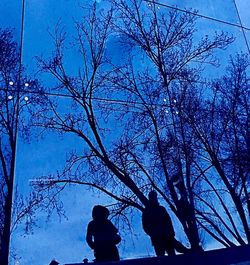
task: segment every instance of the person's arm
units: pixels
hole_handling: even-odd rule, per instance
[[[93,224],[90,222],[88,225],[86,237],[87,244],[88,244],[90,248],[94,249],[93,233]]]

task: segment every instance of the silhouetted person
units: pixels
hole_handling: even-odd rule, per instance
[[[86,240],[89,246],[94,250],[94,254],[97,262],[114,261],[119,261],[119,255],[118,250],[116,246],[121,240],[120,236],[118,235],[118,231],[117,229],[108,218],[109,214],[109,210],[105,207],[100,205],[95,205],[92,211],[93,220],[89,222],[87,230]]]
[[[157,197],[157,193],[154,191],[150,191],[148,198],[148,204],[145,208],[142,215],[142,222],[144,231],[150,236],[155,252],[157,256],[164,256],[165,252],[170,256],[175,254],[175,248],[178,252],[185,253],[190,251],[178,241],[175,238],[175,234],[171,219],[165,208],[159,204]]]

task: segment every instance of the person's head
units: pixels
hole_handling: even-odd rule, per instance
[[[157,192],[153,190],[149,192],[148,197],[150,203],[158,203],[157,194]]]
[[[92,212],[92,216],[94,220],[106,220],[108,218],[109,214],[109,210],[105,207],[101,205],[96,205],[95,207],[94,205]]]

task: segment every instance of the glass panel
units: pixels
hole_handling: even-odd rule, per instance
[[[201,36],[205,36],[206,34],[211,37],[214,36],[215,32],[219,33],[223,32],[229,35],[234,37],[234,41],[225,49],[216,49],[214,55],[219,59],[221,70],[221,74],[223,73],[230,57],[230,56],[240,52],[249,53],[245,39],[242,28],[237,26],[233,26],[205,19],[198,19],[197,26],[198,32],[197,30],[198,36],[198,38],[201,38]],[[218,69],[214,68],[216,74],[218,75]]]
[[[235,7],[234,1],[230,0],[225,5],[225,1],[221,0],[216,1],[212,0],[198,0],[200,1],[192,0],[194,1],[186,0],[181,1],[173,0],[161,0],[158,2],[168,6],[176,7],[184,9],[188,9],[192,8],[193,10],[197,10],[199,15],[203,16],[207,16],[215,19],[222,20],[227,21],[225,22],[235,23],[239,24],[239,22],[237,14]]]
[[[82,249],[85,241],[86,225],[91,218],[91,211],[94,204],[100,204],[105,200],[101,197],[90,196],[90,192],[86,190],[83,186],[67,186],[59,198],[63,202],[65,212],[67,219],[63,216],[61,220],[54,211],[48,222],[46,211],[38,211],[36,219],[36,225],[33,230],[33,233],[29,233],[22,238],[25,228],[25,223],[19,225],[12,238],[12,245],[16,251],[17,256],[16,261],[19,260],[21,264],[31,264],[38,261],[44,264],[48,264],[54,258],[64,263],[79,262],[85,257],[91,257],[91,250],[87,247]],[[82,144],[71,136],[59,136],[58,134],[48,133],[41,138],[35,136],[31,138],[31,142],[28,143],[20,139],[18,147],[18,156],[16,179],[19,188],[24,196],[28,195],[31,190],[31,183],[38,181],[45,181],[50,175],[56,175],[57,171],[61,171],[70,152],[76,149],[81,149]],[[18,257],[22,257],[20,261]]]
[[[197,31],[195,35],[195,41],[198,42],[207,35],[211,40],[215,35],[216,33],[219,34],[223,32],[229,36],[232,36],[235,40],[225,49],[215,49],[214,54],[218,60],[218,64],[216,67],[209,65],[204,66],[203,76],[207,79],[220,77],[223,73],[228,62],[231,56],[239,52],[249,53],[242,29],[239,25],[231,25],[227,23],[220,21],[215,21],[215,20],[202,17],[197,17],[196,26]],[[166,8],[167,13],[169,10],[169,8]]]
[[[249,9],[249,1],[245,0],[235,0],[238,10],[242,24],[245,27],[250,28],[250,24]]]
[[[82,185],[72,185],[66,187],[60,197],[60,199],[63,203],[65,212],[67,219],[60,220],[54,212],[47,223],[47,213],[43,212],[38,212],[36,218],[36,225],[33,230],[33,234],[22,236],[26,227],[26,223],[22,223],[14,232],[12,238],[12,245],[16,255],[15,261],[26,264],[30,264],[39,260],[45,264],[50,262],[54,258],[64,263],[69,263],[80,262],[87,257],[90,261],[93,257],[92,251],[87,245],[85,239],[87,226],[88,222],[92,219],[91,215],[92,207],[97,204],[108,205],[114,203],[104,195],[94,192]],[[27,196],[31,190],[31,183],[38,181],[42,181],[49,177],[53,178],[57,173],[62,171],[66,161],[74,151],[80,155],[84,145],[82,140],[69,134],[60,135],[55,133],[46,133],[39,137],[40,130],[31,131],[32,135],[28,142],[19,137],[16,170],[16,185],[23,196]],[[136,240],[129,237],[123,239],[126,243],[124,249],[120,249],[121,256],[132,257],[146,255],[142,251],[142,245],[149,253],[153,254],[150,243],[146,238],[145,234],[139,235],[137,229],[133,232],[139,236]],[[71,102],[66,98],[62,97],[50,97],[55,100],[60,109],[64,114],[72,112]],[[140,227],[140,216],[136,217],[137,227]],[[28,115],[27,111],[22,115]],[[144,238],[143,243],[139,242]],[[136,245],[136,251],[133,250]]]
[[[34,70],[36,66],[36,62],[34,56],[45,55],[52,50],[53,46],[53,40],[50,34],[54,35],[56,27],[62,29],[66,32],[69,33],[73,30],[74,26],[74,19],[80,18],[78,17],[82,15],[82,10],[81,5],[79,1],[70,1],[64,0],[56,1],[51,1],[47,0],[43,1],[38,1],[26,0],[25,11],[25,28],[24,37],[25,39],[23,55],[24,53],[24,63],[30,68]]]
[[[61,222],[54,213],[50,221],[46,222],[46,214],[42,212],[37,213],[37,227],[34,227],[33,233],[23,237],[24,223],[13,232],[12,246],[16,255],[15,261],[26,264],[40,263],[47,264],[54,258],[67,263],[79,262],[86,257],[91,259],[93,255],[91,249],[86,245],[85,236],[87,224],[91,218],[91,209],[94,204],[112,203],[105,196],[93,193],[81,186],[67,186],[61,197],[68,219]],[[37,70],[35,56],[40,55],[46,57],[54,49],[51,34],[59,23],[69,35],[74,33],[74,21],[80,18],[83,12],[78,1],[59,0],[55,1],[46,0],[42,1],[26,0],[25,9],[25,19],[23,57],[23,61],[30,74],[34,74]],[[62,169],[69,154],[73,150],[80,152],[83,144],[78,139],[71,136],[60,135],[53,133],[46,133],[42,138],[39,134],[40,130],[32,128],[30,141],[25,141],[20,133],[17,150],[16,179],[16,184],[23,196],[27,196],[31,190],[30,184],[36,179],[53,174]],[[164,4],[173,7],[198,9],[200,15],[206,17],[200,17],[197,22],[197,32],[195,41],[206,35],[213,36],[215,31],[219,32],[223,31],[233,35],[236,40],[225,50],[219,50],[214,53],[220,61],[218,66],[205,66],[204,75],[207,79],[220,77],[225,69],[230,55],[240,51],[247,52],[247,48],[235,7],[234,1],[228,1],[226,5],[224,0],[206,0],[194,1],[160,0]],[[141,229],[141,216],[135,216],[135,232],[139,237],[133,241],[129,239],[124,243],[125,248],[120,250],[122,257],[130,258],[145,255],[145,248],[147,251],[146,255],[153,254],[153,250],[148,239]],[[67,59],[67,68],[71,71],[76,68],[79,63],[79,59],[73,51]],[[58,104],[64,111],[69,113],[74,110],[66,97],[57,97]],[[11,14],[4,23],[17,25],[18,17]],[[119,45],[115,42],[110,49],[115,54],[120,54]],[[54,85],[50,78],[44,78],[44,83],[48,89]],[[21,116],[25,120],[29,116],[26,106]],[[30,90],[26,97],[36,96]],[[249,42],[250,40],[249,30],[245,30]],[[12,6],[11,1],[5,0],[7,6]],[[162,6],[162,10],[168,12],[169,8]],[[5,8],[1,1],[0,7]],[[248,20],[246,15],[244,21]]]
[[[245,30],[246,42],[247,40],[248,48],[248,53],[250,53],[250,30]]]

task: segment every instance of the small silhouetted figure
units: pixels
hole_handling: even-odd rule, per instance
[[[145,208],[142,215],[142,222],[144,231],[150,236],[155,252],[157,256],[164,256],[165,252],[170,256],[175,254],[175,248],[178,252],[185,253],[190,251],[178,241],[175,238],[175,234],[171,219],[165,208],[159,204],[157,197],[157,193],[154,191],[150,191],[148,197],[148,204]]]
[[[93,220],[89,222],[87,230],[86,240],[89,246],[94,250],[94,254],[97,262],[116,261],[120,260],[118,250],[116,246],[121,240],[120,236],[118,235],[118,231],[117,229],[108,218],[109,214],[109,210],[105,207],[100,205],[95,205],[92,211]]]
[[[56,261],[57,260],[52,260],[49,265],[58,265],[60,263]]]

